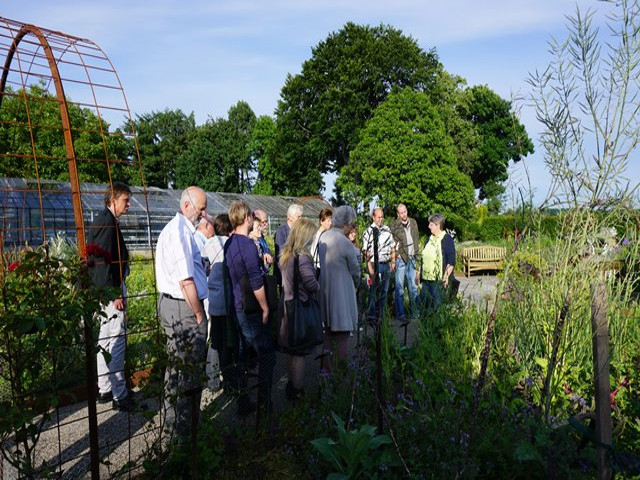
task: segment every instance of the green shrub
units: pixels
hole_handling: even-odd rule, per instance
[[[508,238],[512,238],[514,235],[516,224],[513,216],[490,216],[480,225],[480,239],[485,242],[499,241]],[[519,230],[522,230],[522,225],[519,225]]]

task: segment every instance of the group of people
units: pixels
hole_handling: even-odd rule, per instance
[[[408,291],[409,319],[418,319],[421,309],[433,310],[441,304],[445,295],[456,281],[453,275],[456,259],[455,245],[452,237],[445,229],[445,217],[439,213],[430,216],[428,220],[429,235],[421,248],[417,221],[409,216],[405,204],[399,204],[396,209],[397,217],[390,227],[384,224],[384,213],[382,208],[375,207],[372,214],[372,224],[365,230],[362,240],[362,249],[365,254],[370,286],[368,313],[371,319],[379,318],[383,313],[392,272],[395,278],[394,293],[394,306],[395,318],[401,322],[407,322],[407,316],[404,299],[405,285]]]
[[[288,382],[285,392],[288,400],[295,401],[304,395],[305,359],[314,348],[289,345],[291,319],[285,305],[296,295],[303,301],[317,300],[324,331],[323,369],[330,370],[346,358],[349,336],[358,328],[358,308],[356,291],[362,281],[361,266],[365,261],[369,284],[368,316],[379,317],[384,309],[391,274],[395,272],[395,317],[401,320],[418,317],[419,306],[438,306],[451,282],[455,259],[454,241],[444,230],[444,217],[438,213],[429,218],[430,235],[421,249],[417,223],[409,216],[405,205],[397,205],[397,218],[389,229],[385,224],[382,208],[373,209],[372,224],[363,232],[361,249],[357,244],[356,211],[348,206],[321,209],[317,223],[303,217],[303,206],[295,204],[289,207],[286,221],[275,233],[273,254],[264,236],[268,226],[268,215],[262,210],[252,211],[245,201],[233,202],[227,213],[211,218],[207,213],[207,196],[201,188],[193,186],[182,191],[179,210],[162,231],[157,240],[155,260],[156,283],[159,293],[158,310],[166,336],[169,361],[165,374],[163,413],[165,430],[185,437],[197,423],[209,343],[217,354],[224,389],[237,395],[237,414],[243,417],[258,409],[268,415],[272,410],[272,380],[277,348],[288,354]],[[123,372],[126,295],[125,278],[128,271],[128,255],[117,220],[129,209],[131,192],[127,185],[115,183],[105,197],[105,209],[92,226],[89,238],[110,251],[114,261],[96,274],[96,280],[122,289],[122,296],[104,306],[100,335],[102,344],[98,355],[99,401],[112,401],[114,408],[128,410],[135,406],[126,389]],[[252,358],[257,365],[258,388],[257,404],[251,400],[247,388],[247,378]],[[405,284],[408,288],[409,307],[406,313],[404,298]],[[275,280],[269,274],[273,266]]]

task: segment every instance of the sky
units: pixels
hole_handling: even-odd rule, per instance
[[[505,99],[527,98],[529,90],[526,80],[531,71],[544,69],[550,60],[548,40],[566,38],[566,15],[574,13],[577,5],[602,11],[607,6],[593,0],[456,0],[447,2],[428,0],[340,0],[112,0],[108,1],[30,0],[6,2],[0,8],[0,16],[89,39],[101,47],[116,68],[133,115],[178,108],[187,113],[194,112],[198,125],[210,118],[226,117],[228,109],[242,99],[246,101],[257,115],[273,115],[286,76],[300,73],[303,62],[311,57],[312,48],[349,21],[363,25],[389,25],[412,37],[427,51],[434,47],[446,71],[466,78],[468,85],[487,85]],[[544,200],[551,178],[545,168],[542,151],[537,140],[541,130],[532,107],[524,100],[519,107],[521,119],[536,147],[536,152],[510,169],[509,192],[516,185],[532,184],[536,204]],[[634,183],[640,181],[640,168],[632,168],[628,175]],[[328,176],[325,196],[330,198],[333,178]]]

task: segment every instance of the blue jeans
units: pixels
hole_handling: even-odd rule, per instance
[[[272,411],[271,395],[273,372],[276,361],[276,355],[272,340],[270,326],[262,323],[262,314],[246,314],[240,310],[236,310],[235,312],[239,330],[242,338],[246,344],[251,346],[257,354],[258,368],[258,404],[266,409],[267,413]],[[240,364],[246,360],[246,349],[242,347],[241,341]],[[246,385],[246,378],[243,371],[240,386]],[[239,405],[248,400],[246,396],[242,395],[239,399]]]
[[[409,294],[409,312],[411,317],[417,317],[417,308],[418,293],[417,286],[415,282],[416,270],[416,263],[415,258],[410,259],[406,264],[399,256],[396,258],[395,281],[395,315],[397,319],[405,320],[404,287],[406,280]]]
[[[377,272],[379,280],[377,286],[374,278],[372,281],[369,292],[369,313],[370,317],[375,318],[377,313],[382,316],[386,302],[390,277],[390,267],[389,263],[379,263]]]
[[[438,308],[442,301],[444,293],[444,288],[441,281],[431,281],[421,280],[420,304],[423,310],[430,312]]]

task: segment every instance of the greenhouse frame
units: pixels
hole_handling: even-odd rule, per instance
[[[17,178],[0,178],[0,208],[2,212],[2,240],[4,248],[12,248],[23,245],[37,245],[62,233],[70,239],[75,239],[76,231],[70,183],[47,180],[40,181]],[[120,219],[126,242],[134,250],[148,250],[155,247],[155,240],[162,229],[178,210],[182,190],[162,189],[154,187],[141,188],[133,185],[130,211]],[[317,222],[319,211],[331,205],[320,197],[295,197],[254,195],[214,192],[207,192],[207,213],[213,217],[222,213],[227,213],[231,203],[237,200],[246,200],[252,210],[261,209],[267,212],[269,223],[268,235],[273,235],[279,226],[286,221],[288,207],[295,202],[303,205],[303,216]],[[95,215],[104,208],[104,195],[109,189],[108,184],[80,183],[82,210],[85,226],[90,225]]]

